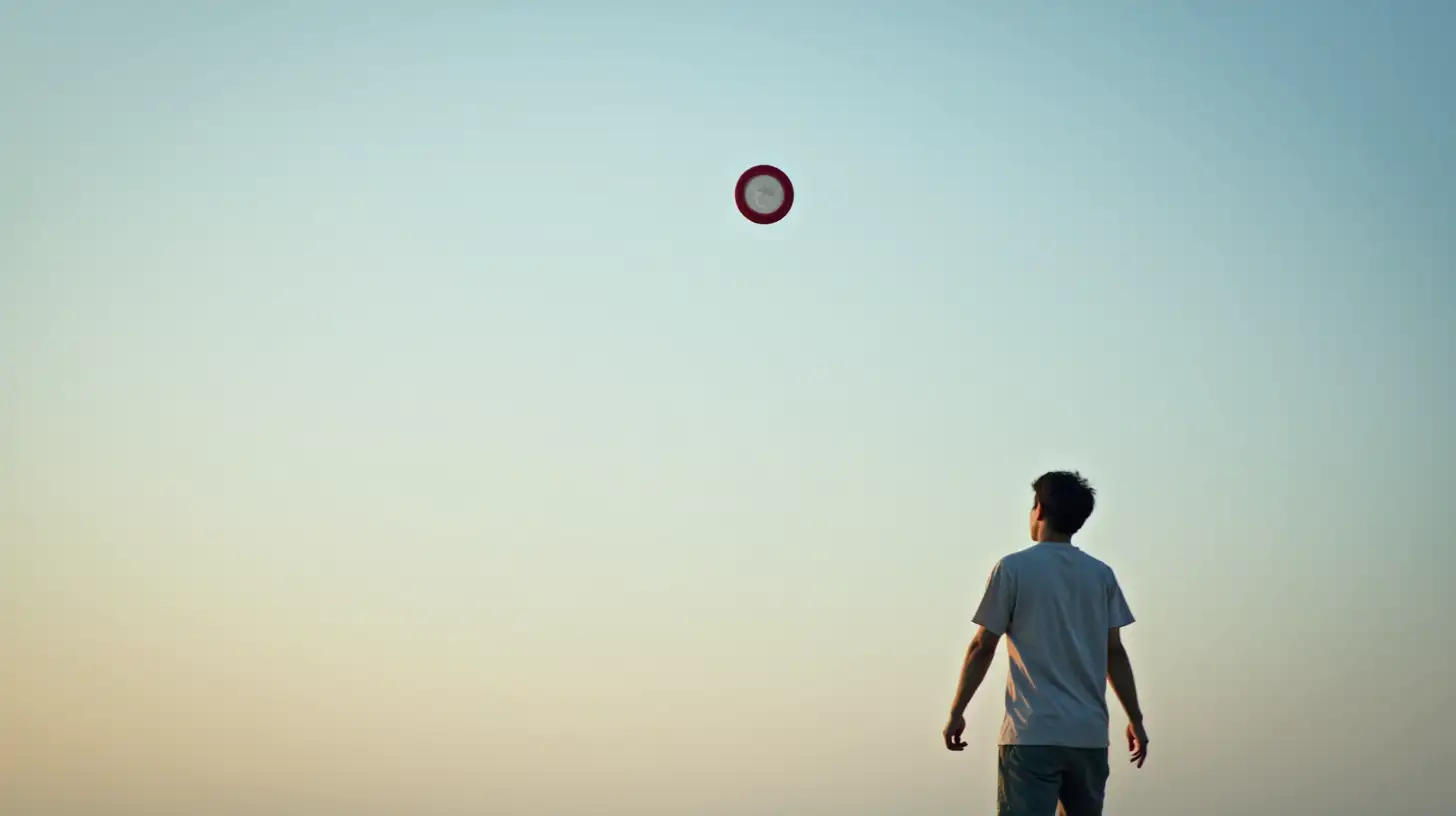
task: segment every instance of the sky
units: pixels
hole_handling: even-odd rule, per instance
[[[970,706],[967,751],[946,753],[940,737],[979,594],[995,559],[1026,546],[1030,482],[1045,469],[1080,469],[1099,490],[1099,507],[1077,543],[1115,568],[1138,622],[1126,631],[1152,741],[1148,765],[1132,771],[1115,742],[1108,798],[1119,814],[1429,814],[1456,798],[1451,503],[1456,438],[1456,6],[1444,2],[904,3],[267,2],[221,5],[0,1],[0,812],[52,816],[103,814],[924,815],[992,812],[1005,655]],[[731,201],[738,174],[760,162],[780,166],[795,182],[795,208],[775,226],[748,223]]]

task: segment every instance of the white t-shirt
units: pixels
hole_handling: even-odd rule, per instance
[[[1005,697],[1006,712],[999,738],[1000,745],[1045,745],[1097,748],[1109,746],[1109,718],[1106,701],[1107,642],[1109,630],[1135,622],[1112,569],[1069,543],[1044,542],[1002,558],[993,569],[973,622],[1006,638],[1010,663]]]

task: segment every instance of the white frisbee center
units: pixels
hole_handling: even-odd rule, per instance
[[[778,179],[769,175],[758,175],[751,178],[744,189],[745,204],[756,213],[763,215],[771,214],[781,208],[784,203],[785,192],[783,186]]]

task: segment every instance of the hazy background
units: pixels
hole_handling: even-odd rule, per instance
[[[1133,773],[1116,755],[1109,794],[1119,814],[1444,813],[1454,797],[1452,460],[1456,450],[1456,5],[1447,2],[753,3],[198,4],[0,2],[0,814],[37,814],[896,814],[991,813],[1004,657],[971,707],[970,750],[949,755],[939,737],[981,586],[995,558],[1025,545],[1029,482],[1046,468],[1080,467],[1103,492],[1082,546],[1116,566],[1139,622],[1128,632],[1154,745],[1148,767]],[[783,166],[797,185],[796,209],[776,227],[750,225],[730,200],[738,173],[761,161]]]

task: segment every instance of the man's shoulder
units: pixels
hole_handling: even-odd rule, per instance
[[[996,569],[1009,575],[1014,575],[1021,572],[1038,570],[1044,561],[1046,553],[1034,545],[1004,555],[997,561]]]
[[[1089,566],[1110,574],[1114,571],[1109,564],[1079,548],[1078,552],[1082,558]]]
[[[1067,554],[1062,552],[1056,554],[1040,545],[1033,545],[1002,556],[997,563],[997,568],[1011,573],[1022,569],[1035,569],[1051,560],[1063,560]],[[1071,557],[1084,569],[1104,575],[1115,580],[1115,572],[1111,566],[1080,548],[1071,548]]]
[[[1025,564],[1030,560],[1034,559],[1033,551],[1035,547],[1028,547],[1004,555],[998,559],[995,565],[995,569],[1002,571],[1011,571]]]
[[[1097,575],[1101,580],[1109,584],[1116,584],[1117,580],[1114,570],[1110,565],[1094,556],[1079,549],[1078,553],[1088,573]]]

